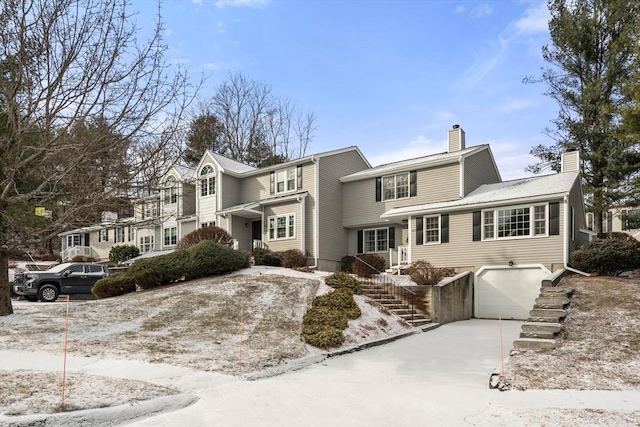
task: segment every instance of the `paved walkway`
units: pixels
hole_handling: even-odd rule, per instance
[[[640,410],[640,392],[516,391],[501,392],[488,389],[489,375],[500,363],[500,322],[487,320],[471,320],[446,325],[427,333],[410,336],[385,345],[329,359],[301,370],[255,381],[243,381],[228,376],[199,372],[170,366],[121,361],[106,361],[72,358],[68,365],[73,371],[143,380],[180,389],[185,395],[172,407],[168,400],[162,402],[170,412],[159,413],[158,405],[149,404],[149,414],[118,416],[111,408],[91,411],[94,417],[89,419],[93,425],[117,425],[124,422],[140,426],[448,426],[483,426],[536,425],[535,416],[548,408],[584,408],[627,411]],[[521,322],[503,322],[505,349],[509,349],[520,330]],[[4,369],[20,369],[21,364],[29,365],[29,360],[11,357],[12,352],[0,352]],[[174,408],[192,402],[186,396],[198,396],[196,402],[180,409]],[[73,425],[72,419],[66,419],[63,425]]]

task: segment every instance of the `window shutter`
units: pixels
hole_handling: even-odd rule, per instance
[[[628,230],[629,228],[627,221],[627,212],[628,211],[624,210],[621,212],[621,216],[622,230]]]
[[[447,214],[442,214],[440,217],[441,227],[441,231],[440,242],[443,243],[448,243],[449,241],[449,215]]]
[[[388,247],[391,248],[395,248],[395,227],[389,227],[388,232]]]
[[[481,211],[474,211],[473,214],[473,241],[480,241],[481,239]]]
[[[423,217],[420,217],[416,218],[416,244],[418,245],[422,245],[424,240],[423,231],[423,225],[424,219]]]
[[[297,166],[297,188],[299,191],[302,187],[302,166]]]
[[[417,196],[417,171],[411,171],[410,174],[410,197],[414,197]]]
[[[376,202],[380,202],[382,199],[382,178],[377,176],[375,184],[376,186]]]
[[[270,194],[275,194],[275,172],[271,172],[270,175]]]
[[[85,235],[85,246],[90,246],[90,235],[91,234],[87,233]]]
[[[553,203],[549,203],[549,235],[560,235],[559,218],[559,205],[558,201]]]
[[[363,252],[363,230],[358,230],[357,235],[357,252],[358,254],[362,254]]]
[[[608,212],[606,213],[607,217],[607,232],[612,232],[612,212]]]

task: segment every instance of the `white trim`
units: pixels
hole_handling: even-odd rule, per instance
[[[465,157],[461,156],[459,160],[459,165],[460,173],[459,180],[460,178],[459,191],[460,189],[459,194],[460,199],[464,198],[465,194],[464,179],[465,178],[464,171],[464,165]]]
[[[441,214],[435,214],[433,215],[426,215],[422,216],[423,226],[423,245],[426,246],[438,245],[441,244],[441,236],[442,232],[441,219]],[[427,242],[427,238],[426,218],[435,218],[437,217],[438,221],[438,238],[437,242],[435,241]]]
[[[372,253],[387,253],[389,250],[389,227],[378,227],[372,228],[363,229],[362,238],[362,244],[363,254]],[[374,234],[375,240],[374,238],[375,251],[367,251],[365,246],[366,238],[365,234],[369,231],[370,233],[371,231],[375,232]],[[377,231],[384,230],[387,232],[386,239],[386,249],[382,250],[378,250],[378,244]]]
[[[274,194],[278,195],[297,191],[298,190],[297,186],[298,176],[297,166],[292,166],[290,167],[278,169],[274,171]],[[278,177],[280,173],[284,173],[283,190],[281,191],[278,190]],[[288,180],[288,175],[289,171],[293,171],[293,183],[294,185],[292,189],[287,188],[289,179]]]
[[[549,225],[550,221],[549,214],[549,202],[538,203],[527,205],[524,204],[518,205],[498,206],[491,208],[481,210],[481,216],[480,220],[481,230],[481,241],[485,242],[522,239],[541,238],[549,237]],[[497,212],[500,211],[515,209],[521,209],[524,208],[529,208],[529,234],[528,235],[501,237],[498,236],[498,216]],[[545,211],[545,234],[535,234],[535,207],[544,205]],[[485,217],[488,212],[493,212],[493,237],[485,238]]]
[[[289,213],[272,215],[267,217],[267,241],[273,241],[292,240],[296,239],[298,231],[297,216],[295,212]],[[277,237],[278,225],[278,218],[285,218],[285,237]],[[274,219],[274,238],[271,237],[271,219]],[[290,219],[293,216],[293,235],[289,235],[291,226]]]
[[[408,172],[403,172],[381,176],[381,201],[384,202],[389,201],[409,199],[411,196],[411,171],[406,171]],[[403,175],[407,175],[407,196],[402,197],[398,197],[397,194],[398,192],[397,177]],[[391,178],[392,176],[394,179],[394,187],[393,185],[394,193],[394,198],[385,198],[385,178]]]

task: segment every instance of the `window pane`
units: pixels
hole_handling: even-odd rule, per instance
[[[534,206],[534,235],[546,235],[546,206]]]
[[[380,229],[376,230],[376,239],[377,237],[376,250],[379,251],[387,251],[388,249],[388,229],[384,228],[386,229]]]
[[[277,236],[278,238],[282,238],[286,237],[287,227],[286,221],[286,217],[277,217]]]
[[[498,210],[498,237],[503,237],[526,236],[530,235],[530,227],[529,208],[518,208],[514,209]]]
[[[289,218],[289,236],[287,237],[294,237],[295,233],[295,219],[294,215],[290,215]]]
[[[492,211],[490,212],[485,212],[483,213],[484,217],[484,238],[486,239],[490,239],[494,238],[494,212]]]
[[[287,170],[287,189],[288,191],[295,190],[296,169],[295,168]]]
[[[388,200],[395,199],[395,178],[396,177],[393,176],[389,177],[383,177],[383,200]]]
[[[364,251],[367,252],[375,252],[376,248],[375,241],[375,230],[365,230],[364,235]]]
[[[425,220],[425,243],[434,242],[440,242],[439,235],[439,217],[426,217]]]
[[[396,175],[396,198],[404,198],[409,196],[409,175],[407,172],[406,174]]]

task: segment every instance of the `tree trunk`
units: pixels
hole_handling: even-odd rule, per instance
[[[11,292],[8,273],[8,252],[7,247],[3,245],[0,249],[0,316],[6,316],[12,314],[13,310],[11,302]]]

